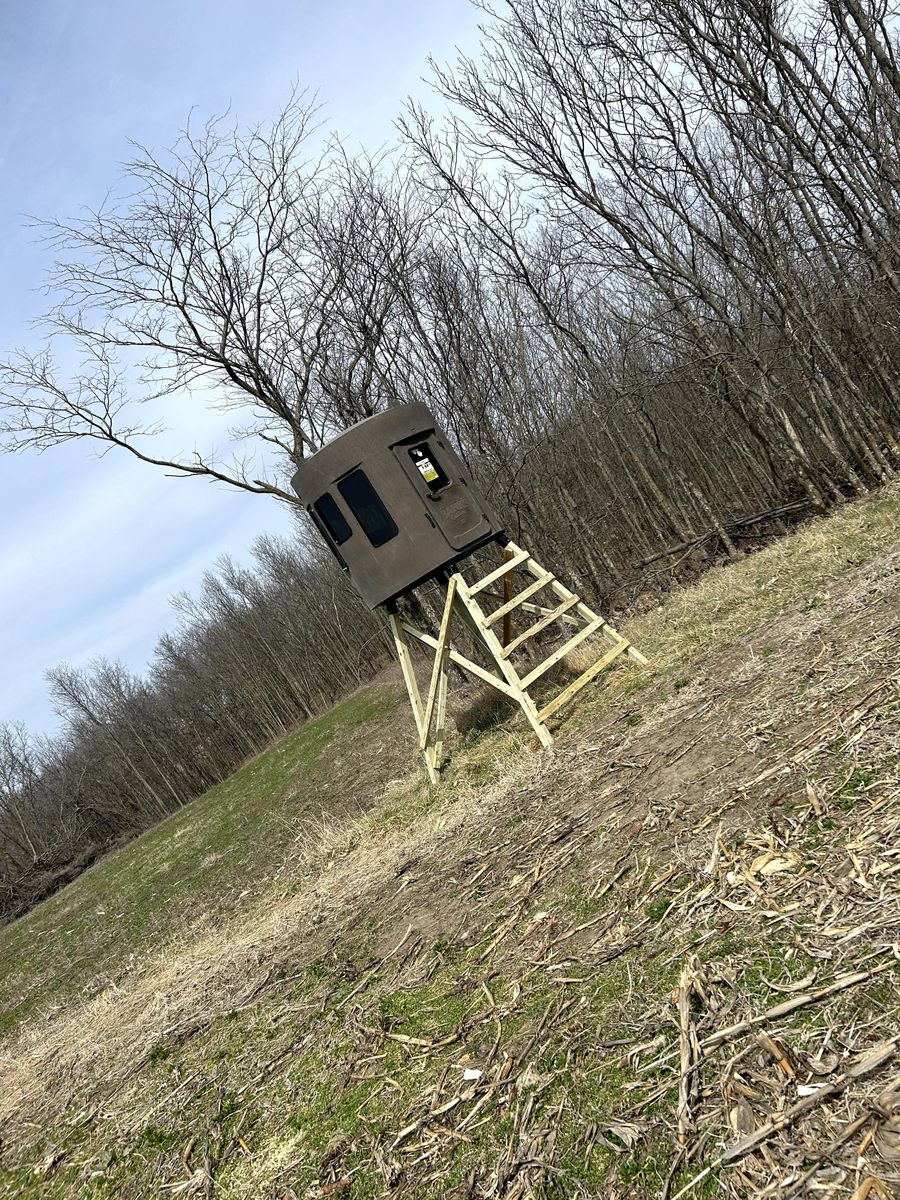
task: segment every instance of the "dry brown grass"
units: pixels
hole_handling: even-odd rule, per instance
[[[381,893],[411,852],[427,856],[464,830],[475,814],[539,774],[544,762],[533,748],[522,757],[491,758],[494,777],[490,788],[466,788],[458,775],[451,789],[439,789],[422,811],[421,785],[417,773],[389,785],[376,812],[338,824],[326,821],[301,835],[292,873],[296,882],[289,893],[276,894],[249,916],[237,915],[226,921],[210,919],[185,934],[176,934],[165,948],[141,959],[124,982],[54,1016],[30,1022],[19,1036],[6,1042],[0,1057],[0,1125],[25,1110],[57,1113],[68,1103],[72,1082],[90,1079],[101,1092],[141,1067],[156,1044],[188,1025],[210,1024],[256,995],[275,964],[291,956],[301,938],[305,957],[313,961],[323,946],[319,928],[338,929],[352,923],[362,897]]]
[[[814,967],[816,984],[883,963],[896,937],[896,693],[900,560],[896,551],[896,489],[719,572],[633,623],[627,632],[653,659],[653,671],[616,670],[568,722],[555,754],[539,755],[518,726],[490,731],[460,751],[441,786],[426,790],[411,763],[363,813],[306,825],[288,862],[252,909],[207,918],[136,960],[97,994],[26,1025],[1,1048],[0,1123],[6,1145],[0,1195],[136,1196],[180,1182],[226,1197],[288,1196],[301,1175],[315,1196],[350,1172],[358,1194],[545,1196],[555,1171],[565,1169],[570,1195],[642,1196],[672,1194],[721,1156],[749,1107],[754,1126],[795,1102],[798,1085],[756,1037],[760,1030],[802,1064],[834,1045],[840,1057],[825,1080],[899,1026],[900,1005],[878,989],[886,974],[710,1047],[680,1140],[669,1091],[680,1084],[679,1023],[668,992],[689,967],[692,1030],[700,1044],[731,1023],[774,1007]],[[706,1178],[728,1195],[765,1194],[769,1181],[812,1169],[803,1159],[867,1110],[884,1073],[853,1087]],[[141,1137],[176,1115],[180,1148],[148,1150]],[[343,1107],[360,1072],[373,1084],[361,1113]],[[315,1126],[345,1130],[343,1149],[317,1142]],[[460,1086],[466,1053],[484,1076]],[[35,1164],[62,1155],[27,1193]],[[834,1196],[850,1196],[852,1176],[836,1177]],[[520,1096],[512,1108],[504,1097],[503,1070]],[[760,859],[768,853],[789,865],[770,873]],[[112,1146],[119,1165],[101,1165]]]

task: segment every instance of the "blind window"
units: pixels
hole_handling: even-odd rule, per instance
[[[357,469],[340,481],[337,486],[340,493],[372,545],[378,548],[397,535],[398,528],[363,470]]]
[[[351,527],[342,513],[333,497],[329,493],[325,493],[313,504],[314,512],[335,544],[339,545],[348,540],[352,534]]]
[[[409,455],[417,469],[432,493],[446,487],[450,482],[446,474],[437,462],[431,449],[428,444],[424,443],[409,449]]]

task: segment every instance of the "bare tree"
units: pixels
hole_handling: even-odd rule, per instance
[[[0,427],[7,450],[42,449],[83,438],[105,449],[116,446],[144,461],[185,476],[207,477],[296,504],[282,477],[326,437],[387,401],[382,362],[396,354],[397,334],[390,328],[395,281],[413,247],[415,228],[395,220],[396,198],[378,178],[376,162],[350,159],[334,140],[319,148],[314,106],[296,96],[270,126],[242,133],[220,118],[185,134],[165,157],[141,148],[125,170],[125,196],[77,222],[44,224],[43,229],[59,256],[49,287],[57,302],[46,322],[52,348],[13,356],[0,365]],[[234,414],[231,455],[155,451],[152,435],[161,433],[168,412],[177,431],[205,406]],[[81,363],[68,377],[53,359],[58,344],[66,360]]]

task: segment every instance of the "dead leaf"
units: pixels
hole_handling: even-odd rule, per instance
[[[880,1125],[875,1134],[875,1145],[881,1157],[889,1161],[900,1161],[900,1115],[894,1115]]]
[[[810,1058],[806,1059],[806,1064],[812,1073],[819,1076],[824,1076],[832,1074],[838,1066],[841,1060],[840,1055],[836,1053],[832,1052],[820,1058]]]
[[[169,1193],[172,1197],[176,1196],[184,1198],[196,1196],[204,1189],[208,1176],[203,1168],[198,1168],[189,1179],[171,1184],[160,1185],[160,1190]]]
[[[802,856],[798,853],[793,851],[775,852],[770,850],[765,852],[754,859],[750,867],[750,874],[767,877],[777,873],[795,870],[802,863]]]
[[[877,1095],[876,1100],[877,1105],[885,1115],[892,1116],[900,1114],[900,1088],[894,1086],[890,1086]]]
[[[752,1109],[746,1099],[740,1097],[729,1111],[729,1121],[735,1134],[739,1136],[745,1136],[754,1132],[756,1128],[756,1120]]]
[[[763,982],[774,991],[781,993],[785,993],[800,992],[804,991],[814,983],[817,972],[813,970],[803,978],[790,984],[776,983],[762,975]]]
[[[620,1121],[609,1121],[607,1122],[597,1122],[597,1128],[602,1132],[609,1133],[619,1139],[629,1150],[641,1140],[643,1134],[643,1127],[637,1124]]]

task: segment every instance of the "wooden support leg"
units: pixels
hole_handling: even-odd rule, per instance
[[[420,733],[420,745],[431,771],[436,774],[440,767],[443,741],[443,729],[446,711],[447,678],[450,646],[449,641],[450,624],[455,605],[457,577],[453,576],[449,581],[429,688]]]
[[[503,586],[504,606],[509,610],[503,615],[502,636],[502,644],[504,648],[510,644],[512,637],[512,612],[509,605],[513,598],[513,588],[512,573],[508,572],[503,578]],[[508,562],[514,557],[514,553],[507,547],[504,551],[504,562]]]
[[[424,712],[418,686],[413,668],[408,644],[402,624],[396,613],[389,613],[389,623],[394,638],[395,648],[412,708],[421,747],[426,728],[424,722]],[[425,763],[430,782],[434,783],[438,781],[437,773],[426,752]]]
[[[439,681],[437,698],[435,710],[433,754],[433,762],[434,770],[439,772],[443,764],[443,738],[446,716],[449,671],[448,667],[449,661],[445,655],[442,663]]]

